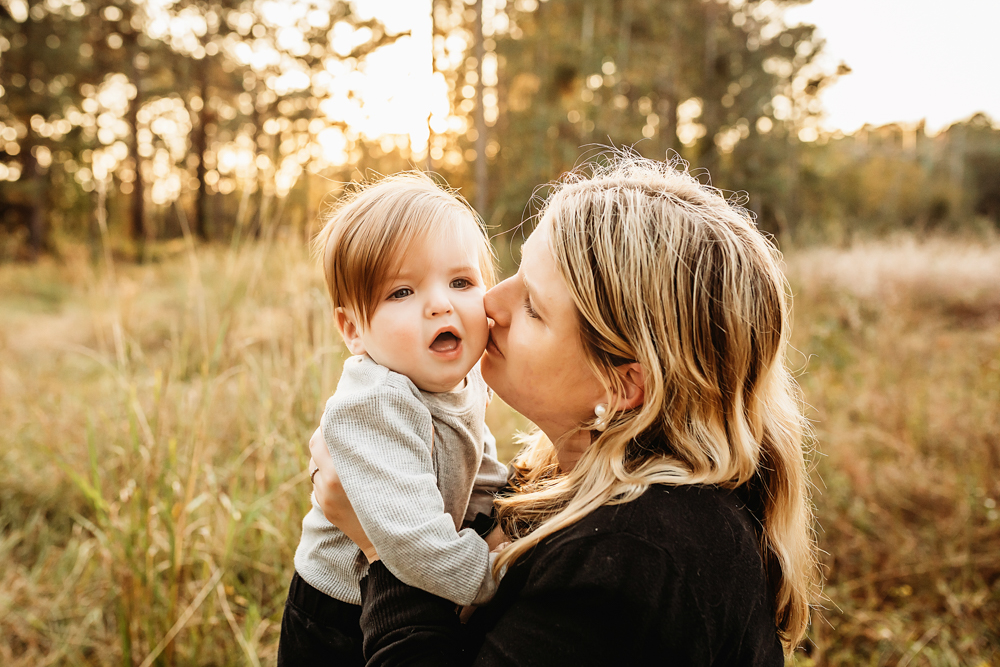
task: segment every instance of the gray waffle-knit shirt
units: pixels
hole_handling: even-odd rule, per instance
[[[335,394],[328,400],[321,423],[322,433],[345,490],[364,529],[386,567],[402,581],[462,605],[485,603],[495,591],[488,545],[471,529],[460,529],[464,520],[490,512],[494,493],[506,482],[506,468],[497,460],[495,442],[483,419],[490,394],[477,365],[467,377],[464,387],[452,393],[422,392],[409,378],[381,366],[365,355],[347,359]],[[312,507],[303,520],[302,533],[294,560],[296,570],[305,581],[327,595],[351,604],[361,604],[359,582],[367,572],[368,562],[354,543],[326,519],[313,495]]]

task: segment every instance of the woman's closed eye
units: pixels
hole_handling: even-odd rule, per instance
[[[530,318],[535,319],[540,319],[539,314],[535,311],[530,302],[530,298],[526,296],[524,302],[524,308]]]

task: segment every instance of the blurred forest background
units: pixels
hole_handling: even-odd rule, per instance
[[[796,302],[792,356],[815,430],[815,494],[826,584],[806,643],[789,665],[1000,665],[1000,128],[982,112],[932,134],[919,122],[864,127],[850,135],[822,130],[820,92],[850,72],[850,63],[823,69],[823,41],[811,25],[786,26],[782,13],[800,0],[426,0],[433,104],[415,131],[372,131],[365,121],[365,72],[379,51],[411,36],[340,0],[0,0],[0,425],[0,665],[102,665],[273,664],[295,543],[309,500],[306,442],[336,381],[343,356],[321,280],[305,244],[346,181],[412,168],[433,170],[462,192],[490,224],[504,271],[512,270],[521,234],[507,234],[531,212],[539,187],[612,142],[657,159],[676,154],[726,192],[749,192],[748,206],[783,250]],[[496,400],[488,419],[507,459],[514,454],[511,434],[528,425]]]
[[[532,192],[578,162],[587,145],[615,143],[661,159],[674,150],[724,190],[754,193],[749,203],[762,227],[783,242],[843,242],[892,230],[923,230],[1000,225],[1000,130],[981,113],[929,137],[921,123],[867,127],[850,136],[819,131],[819,92],[851,68],[823,71],[815,62],[824,45],[811,25],[785,26],[781,10],[799,0],[663,1],[529,0],[433,0],[433,65],[445,104],[429,115],[425,134],[367,136],[354,121],[363,111],[357,92],[369,53],[407,35],[390,33],[375,19],[359,17],[350,4],[331,0],[141,0],[3,0],[0,14],[0,261],[60,252],[66,243],[85,241],[96,247],[101,234],[97,211],[106,208],[108,233],[115,249],[139,260],[154,251],[148,244],[180,237],[186,224],[197,238],[226,240],[276,227],[305,234],[314,229],[324,199],[369,170],[388,173],[411,167],[434,170],[463,193],[493,227],[505,231],[521,221]]]

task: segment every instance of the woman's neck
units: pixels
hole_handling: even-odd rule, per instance
[[[572,470],[591,444],[591,432],[587,430],[577,430],[561,436],[557,439],[549,438],[554,444],[561,473],[567,473]]]

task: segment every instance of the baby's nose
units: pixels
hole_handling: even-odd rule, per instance
[[[438,316],[451,313],[453,309],[451,302],[444,294],[436,293],[431,295],[426,305],[426,314],[430,317]]]

